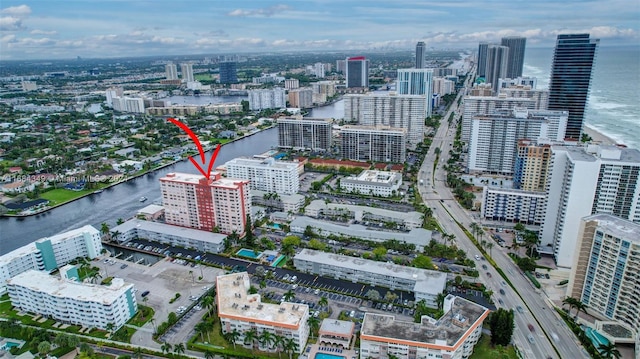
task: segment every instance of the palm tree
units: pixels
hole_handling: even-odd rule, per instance
[[[104,221],[101,225],[101,227],[100,231],[103,236],[106,236],[109,232],[110,229],[107,223],[105,222]]]
[[[262,347],[265,348],[270,348],[272,347],[275,340],[274,335],[274,334],[266,330],[263,330],[259,337],[259,341]]]
[[[328,301],[327,297],[323,296],[319,299],[318,304],[318,306],[323,307],[327,307],[328,305]]]
[[[211,332],[214,328],[214,322],[212,321],[204,321],[205,325],[204,327],[206,328],[207,334],[208,342],[211,342],[210,335]]]
[[[204,354],[205,358],[206,359],[213,359],[215,358],[215,354],[212,352],[208,350],[205,350]]]
[[[569,306],[569,315],[571,314],[571,310],[575,307],[579,301],[575,298],[571,297],[566,297],[562,302],[564,307],[565,304]]]
[[[98,270],[91,272],[88,276],[90,280],[91,283],[97,283],[100,278],[102,278],[102,276]]]
[[[241,333],[235,329],[233,331],[225,333],[223,336],[224,336],[225,340],[233,344],[235,350],[236,346],[236,342],[237,340],[241,335]]]
[[[289,302],[295,299],[295,294],[292,289],[290,289],[283,295],[284,301],[285,301]]]
[[[106,327],[105,325],[105,330],[108,332],[112,332],[114,328],[114,324],[112,323],[107,323]]]
[[[207,332],[207,327],[206,329],[207,324],[204,322],[198,322],[194,327],[195,332],[200,334],[201,335],[201,339],[204,343],[204,333]]]
[[[202,299],[202,305],[207,309],[209,313],[213,307],[214,303],[214,299],[209,294]]]
[[[143,355],[143,352],[141,347],[136,347],[134,351],[134,355],[137,359],[141,359]]]
[[[289,356],[289,359],[293,359],[292,358],[293,353],[297,350],[298,345],[296,341],[292,338],[286,338],[284,342],[283,347],[285,352],[288,352]]]
[[[313,316],[309,316],[307,322],[309,325],[311,331],[312,337],[313,338],[315,337],[315,333],[319,330],[320,325],[320,321],[317,317]]]
[[[489,255],[491,258],[491,250],[494,245],[494,243],[492,242],[487,242],[487,245],[486,246],[489,250]]]
[[[243,341],[245,345],[250,344],[252,345],[252,349],[254,347],[254,343],[257,338],[257,330],[254,328],[250,329],[250,330],[245,332],[244,341]]]
[[[184,354],[186,348],[185,347],[184,343],[179,343],[175,345],[173,349],[175,354],[181,355],[179,354]]]
[[[171,344],[166,342],[165,342],[161,345],[161,349],[163,353],[169,354],[172,350],[173,348]]]
[[[575,319],[576,321],[578,317],[580,311],[583,311],[586,315],[586,311],[588,307],[589,306],[580,301],[579,301],[575,304],[576,310],[577,308]]]
[[[614,344],[613,343],[609,343],[607,344],[600,344],[598,348],[599,351],[602,357],[607,358],[605,359],[621,358],[621,354]]]

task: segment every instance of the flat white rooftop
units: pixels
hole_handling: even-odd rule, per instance
[[[113,233],[117,232],[122,233],[126,233],[133,230],[138,230],[164,234],[173,236],[183,238],[218,244],[222,243],[227,236],[223,234],[183,227],[157,222],[142,220],[134,218],[115,227],[110,230]]]
[[[109,305],[124,294],[128,289],[133,287],[133,284],[126,284],[121,278],[113,278],[111,286],[82,283],[69,280],[64,280],[57,276],[50,275],[43,271],[29,270],[11,278],[7,282],[7,286],[12,284],[57,297],[64,298],[71,298],[80,301],[94,302]]]
[[[222,318],[234,319],[239,321],[254,322],[272,326],[297,330],[302,323],[303,318],[308,314],[309,309],[307,305],[285,302],[280,304],[262,303],[261,298],[259,294],[247,294],[250,287],[250,280],[247,272],[241,272],[218,276],[216,285],[217,293],[218,315]]]
[[[583,221],[598,221],[598,226],[608,233],[618,238],[627,240],[635,243],[640,244],[640,224],[609,214],[597,214],[585,217],[584,216]]]

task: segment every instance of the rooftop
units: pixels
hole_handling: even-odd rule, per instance
[[[24,256],[39,251],[36,247],[35,243],[50,240],[53,245],[64,241],[68,239],[73,238],[87,234],[92,235],[99,234],[99,231],[89,224],[80,228],[65,232],[49,237],[45,237],[9,252],[0,257],[0,266],[10,262],[16,258]]]
[[[15,276],[7,281],[8,285],[16,285],[47,294],[55,297],[66,298],[73,298],[80,301],[94,302],[108,305],[112,303],[130,288],[133,288],[133,284],[127,284],[120,278],[114,278],[110,286],[82,283],[70,280],[64,280],[59,277],[50,275],[43,271],[29,270]]]
[[[355,327],[355,323],[351,321],[338,320],[326,318],[322,322],[319,330],[320,334],[325,333],[329,333],[340,336],[344,336],[349,337],[353,334]]]
[[[272,158],[261,159],[251,158],[236,158],[224,163],[228,171],[231,166],[243,166],[252,167],[269,168],[290,169],[297,170],[299,163],[282,161],[277,161]]]
[[[622,218],[609,214],[597,214],[585,217],[584,216],[583,221],[598,221],[598,226],[608,233],[616,237],[640,244],[640,224],[632,222]]]
[[[147,206],[146,206],[138,211],[138,214],[145,214],[152,215],[164,210],[164,207],[160,205],[151,204]]]
[[[247,272],[241,272],[218,276],[216,281],[217,295],[218,315],[222,318],[227,318],[250,322],[255,322],[263,324],[291,329],[297,329],[303,322],[308,315],[309,310],[308,305],[285,302],[278,304],[262,303],[260,294],[247,294],[250,287],[250,279]]]
[[[126,233],[133,230],[140,230],[169,235],[206,242],[217,244],[221,244],[227,236],[223,234],[183,227],[157,222],[135,219],[131,219],[115,227],[110,230],[111,233],[119,232],[120,233]]]
[[[428,347],[435,345],[452,347],[454,350],[459,347],[469,334],[479,326],[489,313],[487,308],[459,297],[448,295],[445,300],[445,313],[438,321],[423,315],[421,323],[417,323],[397,320],[391,315],[370,313],[366,313],[362,324],[361,339],[381,340],[390,342],[406,344],[419,347]]]
[[[381,276],[393,277],[415,282],[420,292],[436,295],[442,292],[445,287],[447,277],[446,273],[395,264],[364,259],[359,257],[354,257],[308,249],[304,249],[294,256],[294,260],[300,260],[325,264],[342,268],[354,269],[358,271],[362,271]]]
[[[401,174],[396,172],[392,172],[372,170],[363,170],[357,177],[353,178],[344,178],[343,181],[357,181],[369,183],[389,184],[394,182],[398,179],[401,178]]]

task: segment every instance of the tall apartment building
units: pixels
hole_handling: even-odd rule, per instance
[[[265,331],[294,341],[298,354],[305,349],[310,331],[309,325],[307,321],[309,317],[309,309],[308,305],[286,302],[275,304],[262,302],[260,294],[250,294],[250,288],[252,287],[248,272],[239,272],[216,277],[217,303],[217,308],[223,334],[230,333],[236,331],[241,335],[235,339],[235,343],[253,349],[256,343],[260,351],[276,352],[281,350],[279,346],[266,342],[256,340],[248,341],[247,332],[255,330],[259,336]]]
[[[42,238],[35,241],[1,256],[0,257],[0,288],[4,287],[6,281],[10,278],[29,270],[37,270],[49,272],[66,264],[78,257],[87,257],[91,259],[95,258],[101,254],[102,246],[100,232],[92,226],[88,225],[83,227],[62,233],[49,237]]]
[[[11,278],[7,282],[7,289],[12,305],[24,312],[33,313],[65,323],[91,328],[98,328],[106,331],[109,324],[113,325],[113,330],[117,330],[137,313],[137,304],[132,284],[127,284],[120,278],[113,278],[110,286],[83,283],[50,275],[42,271],[30,270]]]
[[[121,87],[109,87],[105,92],[106,102],[108,106],[113,106],[113,98],[118,97],[122,97],[123,95],[123,88]]]
[[[487,55],[489,43],[484,42],[480,42],[479,44],[477,58],[477,76],[485,78],[486,74],[486,67]]]
[[[297,79],[292,78],[290,79],[285,79],[284,84],[286,90],[290,90],[299,88],[299,80]]]
[[[530,89],[537,89],[537,78],[533,77],[524,77],[520,76],[515,78],[503,78],[499,79],[498,84],[498,90],[502,91],[503,88],[518,87],[523,88],[527,87]]]
[[[234,84],[238,82],[237,75],[237,62],[232,61],[219,62],[219,82],[222,84]]]
[[[251,90],[248,92],[249,96],[248,100],[249,104],[251,110],[259,110],[277,108],[286,108],[286,97],[285,90],[282,88],[275,87],[270,89],[263,89]]]
[[[346,74],[346,66],[347,60],[336,60],[336,72],[344,74]]]
[[[518,140],[513,175],[513,180],[514,188],[526,191],[545,192],[547,178],[551,161],[551,145],[544,143],[539,144],[535,141],[529,140]]]
[[[552,65],[549,87],[549,110],[567,110],[570,115],[566,133],[567,138],[579,140],[581,136],[585,110],[591,82],[594,62],[599,39],[590,39],[590,34],[562,34],[557,36],[557,40]]]
[[[559,141],[563,139],[565,126],[568,116],[567,111],[531,111],[524,109],[514,109],[513,111],[497,112],[487,115],[478,115],[473,118],[471,128],[471,137],[469,142],[468,159],[468,170],[474,172],[487,172],[507,174],[512,174],[514,170],[518,140],[523,139],[541,139]]]
[[[168,80],[177,80],[178,78],[177,66],[173,63],[167,63],[165,66],[165,79]]]
[[[325,63],[323,63],[317,62],[319,63],[315,63],[313,67],[313,75],[318,78],[323,78],[325,77],[326,69]]]
[[[415,68],[417,69],[421,69],[426,67],[426,46],[424,42],[420,41],[421,42],[418,42],[416,46],[415,59]]]
[[[248,179],[251,190],[257,190],[285,195],[289,195],[296,194],[299,189],[299,184],[298,163],[292,162],[277,161],[273,158],[260,159],[254,158],[236,158],[224,164],[227,170],[227,176],[233,178],[239,178]]]
[[[144,101],[142,98],[124,97],[112,97],[112,106],[114,111],[130,113],[145,113]]]
[[[424,135],[424,124],[426,116],[426,104],[423,96],[415,95],[401,95],[389,94],[370,93],[366,94],[358,94],[346,95],[344,98],[344,121],[355,121],[358,125],[373,126],[386,126],[406,129],[408,136],[408,142],[412,147],[423,141]]]
[[[569,268],[574,264],[576,253],[576,233],[583,217],[598,213],[611,214],[635,222],[640,222],[640,151],[633,149],[592,145],[587,147],[552,146],[552,162],[547,184],[547,198],[545,220],[542,225],[540,238],[542,249],[551,248],[558,266]]]
[[[369,61],[363,56],[359,56],[357,57],[351,57],[346,59],[346,70],[345,75],[347,88],[358,88],[363,87],[368,88],[369,84],[369,78],[368,80],[369,70]]]
[[[297,150],[302,149],[309,149],[315,151],[327,151],[331,149],[332,139],[332,124],[322,119],[315,119],[307,118],[303,119],[289,118],[280,118],[277,120],[278,126],[278,147]]]
[[[490,310],[480,305],[459,297],[450,294],[445,297],[443,307],[444,315],[437,320],[424,315],[420,323],[398,320],[393,315],[372,313],[366,313],[363,320],[360,338],[360,354],[362,358],[383,359],[394,357],[399,359],[430,358],[464,359],[470,357],[476,344],[482,335],[482,324],[489,314]]]
[[[640,330],[640,275],[640,224],[636,223],[608,214],[596,214],[581,219],[580,228],[577,234],[576,251],[577,255],[573,266],[567,295],[578,299],[589,307],[589,313],[599,317],[617,321],[632,330]]]
[[[420,95],[425,96],[426,106],[426,117],[431,116],[432,109],[431,104],[433,84],[433,69],[415,68],[417,69],[397,69],[397,77],[396,88],[399,95]]]
[[[313,97],[313,103],[325,103],[329,97],[335,96],[336,90],[336,83],[333,81],[320,81],[312,83]]]
[[[194,82],[193,65],[190,63],[182,63],[180,64],[181,70],[181,74],[183,81],[188,82]]]
[[[529,85],[517,85],[500,89],[500,95],[504,95],[508,98],[526,98],[535,100],[536,105],[536,109],[546,109],[548,106],[549,96],[549,92],[546,90],[539,90],[531,88]]]
[[[313,92],[312,88],[301,88],[290,90],[288,94],[289,104],[290,107],[299,108],[311,108],[313,105]]]
[[[505,37],[501,39],[501,45],[505,46],[509,49],[508,54],[507,69],[505,78],[516,78],[522,76],[524,63],[526,42],[526,38],[517,36],[511,36],[509,37]]]
[[[513,189],[507,189],[484,186],[483,188],[481,212],[481,217],[489,220],[504,221],[515,223],[524,223],[534,225],[540,225],[544,219],[544,212],[546,197],[545,192],[538,192]]]
[[[498,93],[497,89],[498,85],[498,79],[506,77],[509,53],[509,48],[505,46],[493,45],[489,45],[487,51],[486,68],[485,73],[486,83],[491,83],[494,93]]]
[[[162,200],[165,211],[165,221],[169,224],[208,231],[217,228],[220,233],[229,234],[235,232],[240,236],[244,236],[247,217],[251,212],[249,181],[245,179],[222,178],[219,173],[213,172],[208,181],[204,176],[184,173],[169,173],[160,179]]]
[[[433,79],[432,94],[437,94],[441,96],[448,94],[451,94],[455,92],[455,82],[445,78],[441,77],[434,77]]]
[[[481,115],[486,115],[499,110],[511,110],[516,107],[532,110],[540,110],[544,108],[533,99],[525,98],[510,98],[503,94],[496,96],[464,96],[461,137],[462,141],[468,144],[471,136],[471,123],[474,116]]]
[[[406,159],[406,140],[407,134],[405,129],[392,128],[388,127],[354,126],[343,126],[340,132],[341,148],[341,158],[350,160],[361,161],[404,163]]]

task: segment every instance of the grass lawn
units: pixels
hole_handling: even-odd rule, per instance
[[[140,327],[142,326],[152,319],[154,314],[154,310],[150,307],[141,305],[138,305],[138,313],[130,320],[128,324]]]
[[[480,340],[476,345],[472,354],[469,359],[518,359],[518,357],[513,346],[510,345],[506,347],[499,346],[493,347],[491,346],[490,337],[483,334]]]
[[[51,206],[63,203],[78,198],[82,196],[93,192],[95,190],[89,190],[73,191],[62,188],[58,188],[40,194],[40,198],[46,199],[50,201]]]
[[[214,320],[214,324],[213,328],[209,333],[209,337],[204,333],[204,341],[211,340],[207,344],[200,342],[201,338],[201,334],[196,334],[190,341],[195,347],[204,351],[209,350],[214,352],[218,352],[220,351],[219,347],[223,347],[227,350],[223,351],[226,353],[236,352],[240,357],[249,357],[272,358],[276,358],[279,356],[275,353],[256,352],[258,355],[252,350],[245,348],[241,345],[236,344],[236,348],[234,350],[233,344],[226,341],[222,335],[220,324],[219,320]]]
[[[212,78],[211,74],[205,73],[201,73],[199,74],[194,74],[194,79],[198,81],[205,80],[212,80]]]

